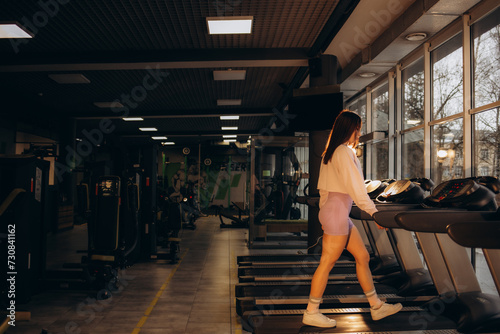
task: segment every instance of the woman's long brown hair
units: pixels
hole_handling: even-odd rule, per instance
[[[351,137],[352,133],[361,128],[362,122],[360,116],[353,112],[348,110],[343,110],[336,118],[331,131],[329,137],[327,144],[323,153],[323,157],[322,162],[326,164],[330,161],[335,150],[338,146],[348,141]],[[355,145],[359,144],[356,141]]]

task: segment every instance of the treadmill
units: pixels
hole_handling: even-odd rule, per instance
[[[449,277],[454,277],[454,271],[443,279],[438,278],[442,271],[435,271],[436,264],[429,265],[431,275],[436,284],[440,296],[428,303],[427,309],[417,306],[404,307],[402,311],[390,317],[376,322],[372,321],[369,312],[369,308],[352,308],[348,309],[332,308],[321,308],[322,312],[328,314],[336,314],[337,327],[329,329],[303,326],[302,321],[303,309],[287,310],[278,310],[271,307],[260,311],[246,312],[244,325],[255,333],[281,333],[300,332],[344,333],[375,332],[436,333],[454,333],[459,331],[464,333],[483,332],[497,332],[500,327],[500,323],[496,322],[496,315],[500,319],[495,308],[496,302],[490,303],[488,298],[484,302],[493,309],[490,311],[476,312],[470,308],[462,308],[468,303],[459,303],[453,301],[466,299],[466,296],[458,298],[463,288],[459,286],[460,290],[454,290],[458,287],[451,281],[441,285]],[[449,208],[438,208],[443,189],[448,190],[450,186],[458,187],[458,191],[465,195],[462,199],[462,203],[467,203],[468,198],[478,203],[478,199],[486,197],[493,198],[494,194],[485,187],[478,184],[472,179],[465,182],[448,181],[442,184],[429,197],[436,205],[427,209],[410,211],[410,213],[400,214],[409,216],[426,213],[430,217],[434,214],[446,215],[458,209],[453,210]],[[451,270],[445,261],[452,261],[456,251],[455,247],[452,252],[446,252],[441,259],[445,269]],[[434,253],[442,254],[440,249],[428,249],[426,244],[421,245],[423,253],[427,255]],[[480,207],[469,207],[466,209],[485,210],[492,210],[489,203],[483,203]],[[433,233],[422,233],[423,238],[436,238]],[[414,219],[416,225],[422,224],[422,216],[418,219]],[[481,302],[481,296],[470,301]],[[470,263],[467,256],[465,263]],[[483,315],[478,318],[478,313]],[[482,191],[470,191],[479,189]],[[479,305],[476,309],[482,309]],[[465,211],[458,211],[463,214]],[[444,307],[445,311],[441,311]]]
[[[237,300],[237,312],[241,317],[247,312],[253,310],[261,310],[267,307],[283,309],[303,308],[307,303],[310,290],[310,280],[316,267],[310,272],[305,270],[303,266],[297,266],[280,275],[281,281],[271,281],[257,280],[253,283],[240,283],[235,286],[235,292]],[[408,305],[419,305],[433,298],[437,294],[430,276],[422,266],[420,256],[410,233],[404,231],[410,237],[406,240],[410,245],[394,244],[395,250],[401,248],[397,257],[402,265],[403,273],[392,273],[396,275],[374,276],[375,285],[379,296],[384,300],[392,303],[403,302]],[[334,271],[341,272],[347,268],[339,268],[337,263],[333,269],[323,297],[323,306],[336,307],[340,304],[354,306],[361,306],[366,305],[366,299],[354,272],[348,277],[334,273]],[[424,190],[410,181],[397,181],[387,189],[392,198],[385,196],[385,200],[398,201],[400,203],[380,203],[376,206],[380,210],[406,210],[420,207],[418,203],[424,200]],[[350,213],[355,218],[366,220],[374,219],[355,206]],[[265,279],[271,280],[274,278],[266,275]]]
[[[295,280],[310,280],[318,265],[321,255],[317,254],[297,255],[276,256],[270,255],[244,256],[238,258],[240,282]],[[370,266],[374,276],[398,272],[401,268],[393,248],[397,245],[391,244],[386,232],[379,229],[369,222],[372,218],[354,205],[350,215],[353,219],[361,221],[362,225],[356,227],[369,243],[370,249],[373,253]],[[365,184],[369,196],[373,199],[382,196],[384,202],[379,202],[383,207],[387,203],[393,203],[406,204],[408,209],[415,207],[424,200],[424,191],[429,190],[433,183],[426,178],[426,183],[422,182],[422,188],[412,181],[394,181],[365,180]],[[335,276],[329,278],[333,280],[338,279],[347,280],[355,278],[355,265],[354,258],[345,250],[332,272]],[[297,201],[318,208],[319,204],[319,197],[309,197],[303,196]],[[346,276],[338,277],[341,273],[347,274]],[[384,192],[385,189],[390,189],[388,193]],[[359,221],[353,221],[357,226]],[[344,260],[346,256],[351,259]],[[300,273],[294,275],[295,271]]]
[[[452,223],[446,227],[448,235],[457,243],[465,247],[474,248],[481,248],[492,276],[496,288],[500,296],[500,209],[498,209],[496,215],[491,215],[494,217],[485,217],[484,215],[480,217],[466,217],[462,215],[460,221]],[[495,220],[489,220],[486,218],[492,218]]]

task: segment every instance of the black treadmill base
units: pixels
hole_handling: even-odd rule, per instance
[[[256,315],[249,317],[248,322],[245,327],[253,329],[252,333],[259,334],[274,334],[297,333],[357,333],[380,332],[384,333],[397,332],[402,332],[406,333],[417,332],[421,333],[428,330],[452,330],[456,328],[456,324],[450,320],[444,317],[431,314],[425,311],[414,311],[410,312],[402,312],[376,322],[372,320],[370,313],[358,314],[334,314],[326,315],[338,321],[336,328],[320,328],[308,326],[302,324],[302,315],[276,316]]]

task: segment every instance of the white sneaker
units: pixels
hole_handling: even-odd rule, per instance
[[[317,327],[327,328],[331,328],[336,326],[336,320],[328,318],[320,312],[314,313],[310,313],[307,309],[304,313],[302,322],[306,325]]]
[[[373,320],[376,321],[382,319],[386,317],[394,314],[398,312],[402,309],[402,305],[400,303],[396,304],[390,304],[384,303],[377,309],[370,308],[371,315]]]

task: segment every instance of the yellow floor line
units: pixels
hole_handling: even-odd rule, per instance
[[[179,260],[170,274],[163,284],[160,288],[155,297],[150,304],[150,306],[145,310],[144,315],[137,324],[131,334],[138,334],[148,319],[149,316],[156,305],[159,299],[167,287],[181,263],[188,250],[187,248],[181,256]]]

